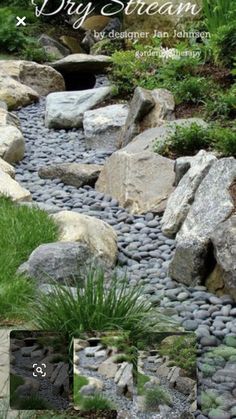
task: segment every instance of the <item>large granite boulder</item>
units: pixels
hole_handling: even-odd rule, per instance
[[[0,73],[4,73],[11,77],[18,82],[25,86],[32,89],[37,94],[41,96],[45,96],[52,92],[61,91],[65,91],[65,83],[62,75],[55,70],[51,66],[43,65],[33,62],[18,60],[7,60],[5,61],[0,61]]]
[[[58,164],[50,165],[40,168],[38,173],[41,178],[46,179],[54,179],[58,178],[65,184],[74,186],[78,188],[84,185],[94,186],[102,169],[102,166],[94,164],[72,163],[60,163]]]
[[[165,210],[167,200],[173,191],[174,173],[174,162],[171,160],[154,153],[148,151],[144,152],[129,152],[128,145],[127,148],[117,151],[107,160],[96,184],[96,190],[103,192],[116,198],[122,206],[132,213],[139,214],[145,213],[151,211],[159,213]]]
[[[183,224],[181,229],[176,237],[177,241],[176,249],[173,260],[171,261],[169,274],[173,279],[191,286],[198,284],[204,281],[213,268],[214,260],[211,239],[212,234],[220,224],[230,217],[235,208],[235,204],[231,195],[230,188],[236,178],[236,159],[232,158],[224,158],[214,162],[208,173],[202,181],[195,195],[194,201]]]
[[[7,111],[6,109],[0,108],[0,126],[5,126],[10,125],[15,127],[19,129],[21,129],[21,127],[20,122],[16,115]]]
[[[161,222],[162,224],[162,230],[165,235],[169,237],[174,237],[181,227],[191,207],[191,205],[194,200],[195,194],[200,184],[208,172],[213,163],[217,160],[215,156],[203,150],[201,150],[197,155],[190,160],[190,168],[180,181],[177,187],[171,195],[168,200],[166,209]]]
[[[171,136],[175,133],[176,126],[184,126],[186,127],[196,123],[202,126],[207,127],[206,122],[199,118],[189,118],[185,119],[179,119],[172,121],[162,121],[162,125],[154,128],[147,129],[138,135],[134,137],[132,141],[126,147],[131,151],[140,151],[138,152],[147,151],[154,151],[154,146],[157,142],[162,144],[166,142],[169,138]]]
[[[110,57],[106,56],[98,55],[93,56],[88,54],[71,54],[66,57],[51,64],[53,68],[54,68],[60,72],[64,72],[68,73],[73,72],[78,72],[78,73],[87,71],[91,73],[92,72],[95,74],[100,74],[107,70],[107,69],[111,64],[112,61]]]
[[[86,244],[73,242],[55,242],[57,243],[44,244],[35,249],[30,256],[27,262],[20,267],[18,272],[35,279],[38,284],[48,283],[51,281],[55,281],[59,283],[67,283],[76,281],[79,285],[83,286],[83,281],[85,277],[87,268],[95,263],[95,259],[94,255]]]
[[[84,112],[91,109],[112,95],[112,87],[108,86],[107,87],[103,87],[81,91],[52,93],[47,96],[46,105],[46,117],[45,115],[46,126],[50,128],[59,129],[64,128],[69,129],[74,128],[78,128],[82,127]]]
[[[93,110],[87,111],[84,114],[83,124],[85,137],[90,147],[93,148],[109,150],[111,149],[112,151],[118,148],[118,143],[120,132],[126,121],[128,113],[128,106],[121,104],[111,105]]]
[[[24,156],[25,148],[25,142],[21,131],[14,126],[10,125],[0,126],[0,157],[9,163],[17,162],[21,160]]]
[[[114,380],[117,385],[117,395],[127,397],[131,399],[133,398],[134,388],[133,368],[132,364],[127,362],[123,362],[120,367],[115,376]]]
[[[217,225],[217,227],[211,235],[210,237],[214,247],[214,255],[221,272],[221,277],[225,288],[228,292],[236,301],[236,215],[234,214],[225,221]]]
[[[0,72],[0,100],[5,102],[10,110],[16,109],[33,103],[39,100],[39,95],[36,91],[31,88],[8,76],[4,73]]]
[[[175,103],[173,95],[168,90],[164,89],[147,90],[140,87],[136,87],[133,97],[130,104],[130,109],[125,126],[121,133],[120,140],[121,147],[125,146],[129,143],[139,134],[147,129],[163,125],[163,120],[170,120],[174,119],[174,115]]]
[[[60,59],[70,54],[70,50],[59,42],[46,34],[42,34],[39,39],[39,42],[42,46],[46,53],[51,55],[55,58],[53,59]]]
[[[107,16],[98,15],[94,15],[87,18],[84,22],[81,27],[84,31],[88,31],[88,30],[100,32],[101,31],[108,25],[111,20],[111,18]]]
[[[10,174],[9,174],[5,171],[0,170],[0,196],[4,196],[9,197],[12,201],[17,202],[27,201],[31,201],[32,199],[30,192],[20,186],[20,184],[13,179]]]
[[[2,159],[0,157],[0,171],[1,171],[7,174],[12,178],[14,179],[15,177],[15,170],[13,166],[12,166],[8,163]]]
[[[116,262],[118,254],[117,241],[117,236],[115,230],[105,222],[96,218],[70,211],[62,211],[51,216],[59,228],[59,240],[63,242],[77,242],[86,245],[94,256],[99,258],[103,263],[105,267],[113,267]]]
[[[79,40],[76,38],[71,36],[67,36],[65,35],[60,37],[60,40],[62,43],[64,45],[69,49],[70,53],[74,54],[81,53],[85,53],[80,45]]]

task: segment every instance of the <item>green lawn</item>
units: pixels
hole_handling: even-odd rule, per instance
[[[16,205],[6,198],[0,197],[0,270],[0,323],[5,324],[24,320],[26,304],[34,297],[34,282],[16,274],[18,267],[27,260],[33,250],[41,244],[57,241],[58,232],[57,228],[46,212],[37,209],[24,206]]]

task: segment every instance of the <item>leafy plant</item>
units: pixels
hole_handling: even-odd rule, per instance
[[[23,48],[26,42],[26,38],[23,32],[16,27],[15,17],[8,8],[2,8],[0,14],[0,49],[4,51],[16,52]]]
[[[172,405],[172,402],[170,394],[160,386],[155,386],[151,389],[146,390],[145,395],[145,407],[147,411],[156,411],[160,408],[158,407],[162,404],[165,404],[169,406]]]
[[[220,92],[215,95],[214,98],[207,100],[205,108],[206,115],[208,119],[215,120],[220,120],[224,121],[226,119],[234,119],[236,115],[236,92],[235,85],[233,85],[228,91],[224,92]]]
[[[140,86],[147,88],[155,88],[155,76],[157,68],[159,65],[159,58],[146,55],[138,56],[145,51],[145,47],[137,45],[135,50],[122,51],[118,51],[113,54],[112,57],[113,66],[110,75],[110,77],[114,83],[117,87],[120,95],[125,94],[130,94],[134,91],[135,87]]]
[[[166,141],[162,142],[157,141],[154,146],[154,151],[165,156],[167,156],[173,153],[177,155],[193,155],[202,148],[206,148],[210,145],[209,133],[208,129],[205,128],[196,123],[194,123],[186,127],[177,125],[175,131]]]
[[[218,128],[213,128],[210,132],[211,138],[212,136],[212,141],[214,148],[225,156],[236,156],[236,129],[228,128],[216,127]]]
[[[177,104],[185,102],[188,103],[197,103],[204,102],[212,93],[217,88],[212,80],[201,77],[191,76],[179,81],[178,81],[173,89],[176,99]]]
[[[165,141],[161,142],[158,139],[154,145],[154,151],[165,156],[193,155],[201,149],[206,149],[210,148],[219,151],[224,156],[236,156],[236,131],[235,127],[222,127],[217,124],[204,127],[196,123],[194,123],[189,126],[176,126],[175,132],[168,137]]]
[[[25,47],[22,51],[22,56],[25,60],[34,61],[39,63],[43,63],[47,61],[53,61],[54,57],[51,57],[40,45],[36,40],[31,39],[31,40],[26,43]]]
[[[212,39],[210,43],[213,50],[213,54],[216,61],[217,62],[228,67],[232,69],[236,58],[236,21],[226,24],[223,26],[219,27],[217,31],[212,35]],[[235,17],[236,20],[236,14]]]
[[[226,25],[230,22],[234,21],[236,17],[236,8],[234,0],[215,0],[213,5],[212,0],[202,0],[203,13],[206,19],[206,24],[209,31],[213,33],[217,31],[219,27]]]

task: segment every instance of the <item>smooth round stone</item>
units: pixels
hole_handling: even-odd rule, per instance
[[[135,227],[136,230],[141,230],[146,227],[145,224],[141,223],[135,223],[134,227]]]
[[[186,300],[189,296],[190,295],[186,292],[181,292],[177,297],[177,299],[178,301],[182,301]]]
[[[200,343],[201,345],[207,347],[205,346],[209,347],[208,346],[210,347],[213,346],[213,347],[217,346],[218,342],[215,336],[203,336],[200,341]]]
[[[217,330],[213,331],[213,334],[218,337],[224,337],[225,335],[225,333],[221,330]]]
[[[223,306],[221,310],[223,316],[224,316],[228,317],[230,314],[231,306]]]
[[[203,319],[203,320],[209,317],[209,312],[206,310],[200,310],[195,313],[194,314],[195,318],[198,319]]]
[[[236,316],[236,308],[232,308],[234,309],[231,309],[230,314],[232,316]]]
[[[197,336],[200,337],[210,337],[210,333],[208,328],[201,325],[199,325],[196,331]]]
[[[153,221],[149,221],[147,224],[147,227],[154,228],[158,226],[159,224],[160,223],[156,220],[151,220]]]
[[[147,213],[145,216],[145,220],[148,222],[153,220],[154,218],[154,217],[153,213]]]
[[[217,297],[212,295],[213,296],[211,296],[208,298],[211,304],[216,304],[214,305],[219,304],[220,304],[222,303],[220,298]]]
[[[187,330],[191,331],[195,331],[198,327],[198,322],[197,322],[194,320],[185,320],[182,324],[183,327]]]

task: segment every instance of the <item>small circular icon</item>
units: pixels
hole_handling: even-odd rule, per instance
[[[46,364],[43,363],[39,365],[39,364],[35,363],[37,364],[33,364],[33,370],[34,368],[33,375],[35,377],[45,377],[46,375]]]

